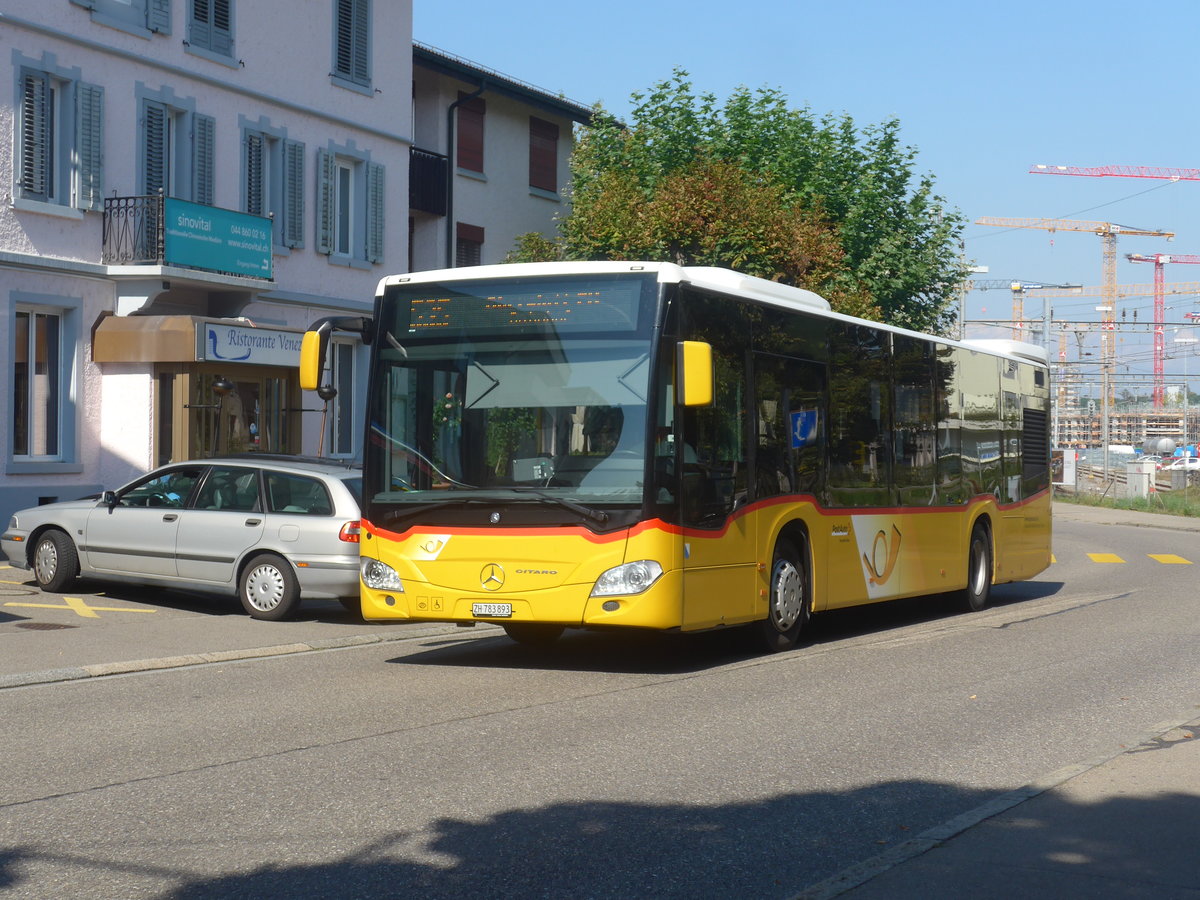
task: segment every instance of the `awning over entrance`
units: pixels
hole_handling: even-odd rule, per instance
[[[92,333],[92,354],[94,362],[195,362],[197,358],[196,323],[205,321],[198,316],[108,316],[100,321]]]
[[[293,367],[298,365],[302,332],[297,330],[255,326],[245,320],[225,320],[197,316],[177,315],[173,316],[109,316],[101,320],[93,330],[93,360],[98,363],[115,362],[214,362],[269,366]]]

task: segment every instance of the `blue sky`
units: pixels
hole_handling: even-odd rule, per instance
[[[1125,262],[1125,252],[1200,254],[1200,182],[1028,175],[1031,164],[1200,168],[1200,117],[1193,97],[1200,46],[1196,1],[1166,0],[1142,8],[1103,0],[987,3],[942,2],[798,2],[743,0],[739,3],[611,0],[601,4],[414,0],[414,38],[585,104],[598,101],[617,115],[629,113],[629,96],[669,77],[675,66],[687,69],[696,88],[723,98],[738,86],[779,88],[795,107],[850,115],[862,125],[898,117],[905,142],[919,150],[917,171],[933,173],[941,195],[970,221],[982,216],[1095,220],[1177,233],[1175,242],[1137,236],[1119,239],[1118,283],[1150,284],[1154,267]],[[1093,234],[967,226],[964,232],[966,256],[989,268],[988,278],[1100,285],[1101,241]],[[968,295],[967,319],[1010,317],[1011,294],[996,290]],[[1131,371],[1150,371],[1149,336],[1124,334],[1117,349]],[[1054,301],[1054,319],[1099,320],[1094,301]],[[1200,294],[1168,300],[1167,322],[1182,322],[1183,312],[1200,311]],[[1168,266],[1167,281],[1200,283],[1200,264]],[[1120,309],[1149,321],[1153,302],[1149,296],[1122,301]],[[1084,348],[1096,350],[1099,339],[1093,332]],[[1181,362],[1168,360],[1168,373],[1182,369]],[[1025,314],[1041,316],[1040,301]]]

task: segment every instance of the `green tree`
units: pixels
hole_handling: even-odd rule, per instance
[[[916,149],[901,144],[897,119],[860,129],[848,115],[815,117],[808,109],[792,110],[779,90],[739,88],[722,104],[711,94],[696,95],[684,70],[675,70],[673,77],[634,97],[636,106],[627,125],[601,113],[580,135],[572,159],[572,210],[561,222],[557,242],[526,240],[510,258],[515,260],[647,258],[702,265],[720,265],[820,292],[840,311],[927,331],[941,331],[952,322],[954,293],[966,274],[957,252],[963,219],[935,193],[932,175],[915,175]]]

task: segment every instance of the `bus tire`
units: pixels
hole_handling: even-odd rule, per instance
[[[986,607],[989,599],[992,576],[992,552],[986,526],[981,523],[976,523],[972,531],[968,552],[967,587],[960,593],[967,611],[980,611]]]
[[[548,647],[555,643],[565,630],[563,626],[535,623],[509,623],[502,625],[510,639],[522,645],[543,648]]]
[[[786,538],[779,538],[775,547],[769,580],[769,605],[767,618],[757,624],[763,645],[768,652],[779,652],[794,648],[811,611],[807,556]]]

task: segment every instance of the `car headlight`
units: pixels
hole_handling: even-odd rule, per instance
[[[649,588],[663,573],[662,565],[652,560],[642,560],[624,564],[608,570],[598,578],[591,592],[591,596],[610,596],[639,594]]]
[[[360,566],[360,573],[362,581],[368,588],[379,590],[387,590],[399,592],[404,591],[400,577],[394,569],[378,560],[369,558],[362,558]]]

